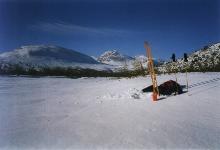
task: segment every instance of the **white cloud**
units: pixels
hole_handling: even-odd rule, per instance
[[[77,35],[100,36],[124,36],[133,34],[138,32],[129,31],[125,30],[117,29],[103,28],[99,28],[83,26],[80,25],[70,24],[62,22],[48,23],[50,22],[42,22],[30,26],[30,29],[35,30],[53,33],[55,34],[70,35]]]

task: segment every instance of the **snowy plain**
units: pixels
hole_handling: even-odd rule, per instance
[[[161,98],[158,102],[152,102],[150,93],[142,93],[141,89],[151,84],[150,77],[141,77],[129,79],[125,78],[82,78],[76,79],[43,77],[39,78],[21,77],[10,77],[4,76],[0,77],[0,149],[195,149],[220,149],[220,73],[189,73],[189,92],[180,95]],[[159,84],[170,79],[175,80],[175,75],[158,75],[158,80]],[[177,74],[178,82],[182,85],[186,85],[185,74]]]

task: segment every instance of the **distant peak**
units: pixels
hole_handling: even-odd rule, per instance
[[[136,57],[135,55],[135,60],[142,62],[147,62],[148,58],[146,56],[142,55],[137,55]]]
[[[105,52],[97,59],[98,61],[103,63],[112,62],[122,62],[126,61],[133,60],[133,58],[129,56],[119,53],[117,50],[113,49],[114,50],[109,50]]]
[[[118,55],[121,54],[116,50],[109,50],[105,52],[101,55],[116,55],[114,54]]]
[[[134,57],[136,58],[148,58],[144,55],[138,55],[136,56]]]

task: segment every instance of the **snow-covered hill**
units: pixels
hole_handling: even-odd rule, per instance
[[[164,72],[169,71],[174,69],[172,68],[177,68],[179,71],[182,70],[187,67],[188,69],[193,70],[198,70],[196,71],[205,70],[209,70],[214,68],[220,65],[220,43],[216,43],[216,44],[209,45],[202,48],[188,55],[188,62],[186,63],[183,58],[179,59],[178,59],[176,63],[165,62],[160,68],[159,66],[160,71]]]
[[[0,54],[0,65],[1,69],[7,68],[7,66],[12,65],[18,65],[26,68],[31,67],[71,67],[86,68],[99,69],[103,69],[110,68],[110,66],[104,65],[95,60],[91,57],[76,51],[57,46],[49,45],[32,45],[28,46],[22,46],[22,47],[9,52],[7,52]]]

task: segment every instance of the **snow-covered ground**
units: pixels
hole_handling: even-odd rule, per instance
[[[181,149],[195,148],[202,149],[220,149],[220,73],[191,73],[189,76],[190,87],[189,92],[181,95],[167,97],[156,102],[153,102],[149,93],[141,93],[141,89],[150,85],[150,77],[141,77],[130,79],[123,78],[119,79],[115,78],[85,78],[75,79],[42,77],[44,78],[8,77],[0,77],[0,149],[103,149],[148,149],[152,148],[156,149],[163,148],[172,149],[176,148]],[[175,79],[175,75],[162,75],[158,77],[158,82],[161,83],[170,79]],[[185,74],[178,74],[179,83],[185,86]]]

